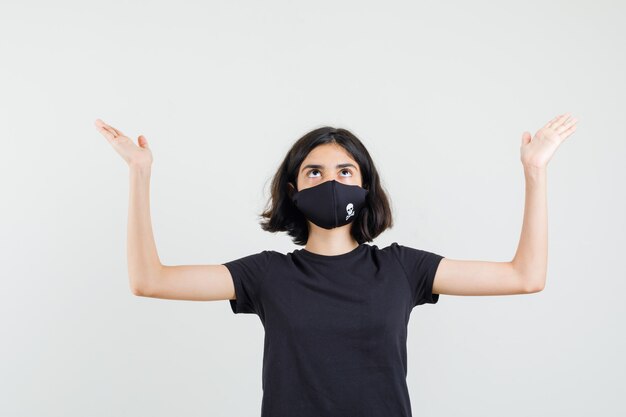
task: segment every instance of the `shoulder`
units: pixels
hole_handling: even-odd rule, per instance
[[[274,263],[276,258],[285,257],[282,253],[272,250],[263,250],[261,251],[247,254],[236,257],[226,262],[221,263],[225,266],[232,272],[237,271],[245,272],[250,275],[260,276],[264,274],[270,267]]]
[[[391,244],[380,250],[392,255],[402,264],[406,267],[407,263],[410,266],[425,264],[437,263],[444,257],[437,253],[414,246],[410,245],[401,244],[397,242],[392,242]]]
[[[404,250],[405,250],[406,247],[394,241],[386,246],[379,248],[375,244],[372,248],[372,250],[381,254],[388,255],[397,256],[398,253]]]
[[[422,254],[433,253],[426,250],[422,249],[417,246],[413,245],[402,244],[395,241],[386,247],[382,249],[391,253],[398,254]]]

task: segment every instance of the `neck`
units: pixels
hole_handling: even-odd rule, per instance
[[[312,224],[309,229],[309,234],[305,249],[310,252],[328,256],[333,256],[349,252],[355,249],[359,246],[358,242],[354,239],[350,233],[351,223],[343,226],[331,229],[325,229]]]

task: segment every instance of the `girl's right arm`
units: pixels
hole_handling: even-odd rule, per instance
[[[127,233],[127,246],[128,272],[131,290],[135,295],[156,298],[207,301],[235,299],[234,285],[229,271],[223,264],[201,265],[182,265],[168,266],[161,263],[158,255],[152,230],[149,201],[150,177],[153,158],[145,137],[139,136],[137,146],[120,131],[98,119],[94,123],[101,133],[128,164],[130,173],[130,194]]]

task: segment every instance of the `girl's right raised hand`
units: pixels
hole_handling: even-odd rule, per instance
[[[153,161],[152,153],[148,146],[146,138],[141,134],[138,138],[138,146],[120,131],[105,123],[100,119],[96,119],[95,124],[98,130],[107,140],[113,147],[118,154],[131,166],[150,167]]]

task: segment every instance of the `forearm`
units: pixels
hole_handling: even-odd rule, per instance
[[[547,205],[547,174],[545,169],[524,166],[525,184],[525,203],[522,229],[518,247],[512,262],[515,268],[527,283],[527,288],[535,290],[544,289],[547,271],[548,242]]]
[[[130,166],[130,186],[129,207],[127,231],[127,247],[128,269],[130,284],[133,293],[138,294],[144,291],[150,283],[159,273],[162,266],[157,251],[152,229],[150,210],[150,182],[151,168],[147,166]]]

